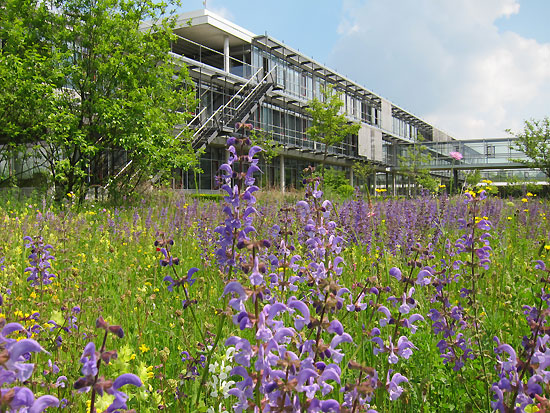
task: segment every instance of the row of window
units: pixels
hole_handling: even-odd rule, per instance
[[[399,118],[393,117],[393,133],[399,136],[409,140],[416,141],[418,134],[418,130],[414,125],[410,124]]]
[[[285,92],[291,95],[304,100],[310,100],[314,98],[322,100],[321,90],[332,84],[327,79],[320,76],[315,76],[285,60],[264,51],[255,47],[252,50],[252,61],[254,66],[263,68],[264,73],[269,72],[273,67],[277,67],[275,75],[277,83],[284,88]],[[341,97],[344,104],[343,111],[355,119],[374,125],[380,126],[380,110],[368,100],[346,92],[340,88],[335,88],[336,91],[341,93]]]

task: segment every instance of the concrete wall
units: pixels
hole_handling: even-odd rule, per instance
[[[390,131],[394,130],[393,129],[392,106],[390,102],[382,98],[381,101],[381,128]]]
[[[371,160],[382,161],[382,132],[377,129],[363,123],[358,133],[358,152],[360,156],[364,156]]]

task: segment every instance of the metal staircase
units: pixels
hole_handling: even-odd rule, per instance
[[[192,145],[193,149],[198,150],[202,149],[212,142],[221,132],[234,130],[235,124],[246,122],[251,115],[257,108],[265,98],[267,94],[271,92],[275,86],[274,75],[276,67],[274,67],[255,84],[253,82],[259,75],[262,69],[259,69],[237,92],[228,102],[221,106],[203,123],[194,132],[192,138]],[[192,121],[189,126],[192,127]]]
[[[200,122],[207,110],[206,106],[175,136],[178,137],[186,130],[190,129],[194,130],[192,138],[192,148],[198,151],[204,148],[209,144],[222,132],[229,132],[234,130],[236,124],[246,122],[250,116],[257,108],[265,98],[275,87],[275,79],[276,67],[274,67],[260,79],[263,69],[261,68],[234,94],[228,102],[218,108],[206,121]],[[132,164],[131,160],[125,164],[115,176],[115,180],[120,175]],[[157,180],[160,174],[152,178],[153,183]],[[110,182],[103,187],[103,190],[108,189]],[[259,79],[256,84],[255,79]]]

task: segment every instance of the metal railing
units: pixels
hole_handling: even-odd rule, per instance
[[[187,56],[198,62],[221,69],[225,69],[223,66],[224,53],[194,41],[178,35],[174,35],[177,39],[176,42],[172,42],[171,49],[173,53],[180,55],[186,56],[183,50],[178,50],[178,42],[181,41],[193,46],[196,50],[197,56]],[[229,73],[245,78],[249,78],[253,76],[253,66],[243,61],[229,55],[230,66],[229,69]]]
[[[229,100],[228,102],[221,106],[211,114],[209,118],[198,128],[194,131],[192,138],[192,147],[197,148],[203,139],[205,134],[211,129],[219,130],[230,124],[237,114],[243,109],[245,105],[249,104],[257,92],[267,83],[272,83],[273,79],[272,74],[277,67],[274,67],[254,86],[250,92],[243,96],[243,91],[253,84],[254,81],[263,69],[258,69],[254,75],[244,84],[240,88]],[[239,98],[243,99],[235,106]],[[271,78],[271,82],[267,81]]]
[[[526,155],[514,147],[514,139],[506,138],[501,139],[458,140],[443,142],[425,142],[415,143],[419,147],[423,147],[423,152],[430,155],[431,159],[424,166],[431,169],[472,169],[495,168],[515,168],[526,167],[522,164],[514,161],[526,159]],[[398,148],[398,153],[406,153],[414,144],[409,143],[405,144],[400,144]],[[458,152],[462,154],[462,159],[458,160],[454,159],[450,156],[450,152]]]

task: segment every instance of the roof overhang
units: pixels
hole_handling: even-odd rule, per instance
[[[235,47],[250,44],[255,34],[210,11],[206,9],[202,9],[177,15],[174,33],[180,36],[213,49],[219,50],[223,50],[225,37],[229,37],[229,47]]]

